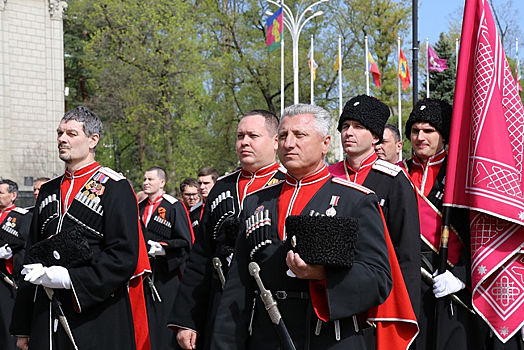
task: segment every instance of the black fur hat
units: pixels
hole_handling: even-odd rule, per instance
[[[376,98],[365,95],[359,95],[349,100],[345,105],[339,120],[337,129],[341,133],[343,121],[350,120],[354,120],[358,122],[368,129],[379,138],[379,143],[381,142],[383,137],[384,127],[390,115],[390,111],[388,106]]]
[[[287,216],[285,225],[288,237],[291,237],[291,244],[295,252],[308,264],[318,264],[326,266],[352,268],[354,260],[354,252],[358,236],[359,227],[357,219],[350,217],[338,217],[320,216]]]
[[[38,242],[31,247],[28,252],[29,256],[29,263],[40,263],[47,267],[55,265],[62,266],[66,268],[70,268],[89,264],[93,255],[85,235],[86,229],[81,226],[77,226],[61,232],[48,238]]]
[[[451,126],[452,106],[444,100],[431,98],[427,98],[418,101],[412,111],[406,124],[405,130],[405,134],[408,139],[410,139],[411,133],[411,129],[414,123],[421,122],[427,122],[439,131],[446,143],[449,139],[450,128]]]

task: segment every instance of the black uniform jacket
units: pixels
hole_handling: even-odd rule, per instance
[[[242,175],[240,170],[228,175],[221,177],[213,187],[207,200],[199,227],[184,275],[173,307],[173,311],[168,323],[169,327],[178,327],[190,329],[199,333],[199,339],[196,346],[200,349],[208,347],[208,335],[214,321],[214,316],[221,294],[221,284],[218,278],[218,274],[213,266],[212,260],[215,256],[220,259],[223,271],[227,275],[228,265],[227,257],[231,255],[230,251],[234,248],[235,240],[231,242],[230,233],[226,234],[222,228],[226,219],[238,217],[242,208],[242,204],[239,199],[238,186],[239,180]],[[266,185],[284,178],[284,174],[276,169],[260,179]]]
[[[179,286],[179,282],[188,257],[191,243],[191,235],[186,212],[181,202],[168,194],[164,194],[162,200],[156,209],[152,213],[145,231],[145,241],[151,240],[164,243],[164,248],[167,256],[150,257],[150,264],[152,268],[152,274],[147,282],[154,283],[155,288],[160,297],[160,300],[148,283],[144,283],[144,289],[147,309],[151,343],[152,349],[158,350],[163,349],[172,349],[176,342],[175,335],[166,325]],[[146,207],[147,200],[143,200],[139,204],[140,217],[142,218]]]
[[[34,214],[27,248],[61,231],[80,225],[86,229],[85,235],[93,255],[91,261],[83,265],[67,269],[72,281],[70,290],[62,289],[54,289],[59,300],[79,349],[114,349],[131,350],[135,348],[133,321],[128,292],[128,283],[137,265],[139,249],[138,207],[134,193],[126,179],[109,168],[99,168],[87,183],[93,188],[98,188],[97,194],[93,199],[87,196],[90,192],[84,187],[77,193],[71,193],[74,199],[66,213],[62,213],[62,206],[60,188],[64,175],[53,179],[42,186],[36,205],[37,210]],[[12,334],[30,336],[31,348],[42,349],[73,349],[71,342],[51,310],[49,298],[43,288],[21,280],[16,301],[10,330]],[[60,228],[58,223],[63,220]]]
[[[445,298],[442,311],[443,319],[440,325],[441,343],[441,350],[454,348],[468,350],[483,350],[483,337],[485,326],[481,319],[456,303],[452,303],[449,298]],[[448,264],[447,268],[459,279],[466,283],[466,287],[455,294],[471,309],[471,257],[469,245],[469,209],[452,208],[451,213],[451,224],[460,237],[463,247],[459,261],[452,267]],[[420,332],[416,339],[416,349],[425,349],[433,346],[435,325],[434,323],[436,300],[432,291],[432,287],[423,282],[421,286],[421,306],[418,317]],[[442,213],[447,158],[445,158],[427,199]],[[438,268],[439,256],[435,251],[421,239],[421,253],[427,259],[421,262],[422,266],[432,273]],[[408,169],[412,169],[412,160],[407,161]],[[425,261],[428,261],[433,266],[429,267]]]
[[[324,214],[329,208],[334,195],[339,197],[335,216],[351,216],[359,221],[359,232],[355,252],[353,268],[326,268],[325,293],[328,310],[322,310],[330,316],[327,322],[319,321],[310,297],[304,297],[310,293],[310,281],[287,276],[286,254],[291,249],[290,240],[281,241],[278,231],[278,217],[283,214],[277,212],[282,183],[254,193],[246,199],[234,257],[217,314],[212,337],[212,349],[280,349],[280,342],[262,302],[256,294],[258,287],[248,271],[251,249],[245,234],[245,220],[261,208],[268,210],[271,222],[269,239],[272,241],[252,257],[261,267],[260,276],[266,288],[279,295],[290,295],[286,298],[277,300],[282,317],[297,349],[364,349],[359,314],[382,303],[388,297],[392,284],[388,255],[384,234],[383,220],[379,211],[376,196],[369,190],[341,179],[330,178],[311,199],[302,211],[302,215]]]
[[[9,213],[5,219],[0,223],[0,236],[2,240],[1,245],[8,244],[11,248],[13,252],[12,262],[12,269],[6,269],[7,260],[0,260],[0,270],[2,274],[0,278],[0,315],[1,319],[0,334],[0,339],[3,349],[10,350],[16,349],[15,343],[9,332],[9,325],[16,295],[16,290],[11,283],[17,283],[18,278],[23,267],[23,263],[25,254],[24,243],[28,237],[32,215],[28,210],[18,207],[14,207]],[[11,244],[7,242],[14,242]]]
[[[374,191],[381,206],[395,251],[404,279],[414,311],[417,316],[420,305],[420,286],[421,282],[419,260],[420,262],[420,226],[416,194],[410,181],[400,167],[381,160],[377,160],[362,185]]]

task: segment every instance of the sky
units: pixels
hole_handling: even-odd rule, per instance
[[[425,45],[426,39],[428,37],[430,45],[434,45],[437,41],[441,32],[447,32],[451,14],[458,8],[462,7],[463,1],[461,0],[418,0],[419,9],[418,14],[419,19],[418,24],[418,38],[420,42],[420,46]],[[513,8],[518,10],[520,31],[524,32],[524,0],[513,0]],[[524,50],[524,37],[519,39],[519,56],[522,56],[521,51]],[[495,7],[496,6],[506,0],[494,0]],[[513,57],[514,53],[510,56]]]

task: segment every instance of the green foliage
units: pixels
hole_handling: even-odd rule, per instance
[[[70,108],[82,103],[91,108],[103,119],[105,131],[96,155],[99,161],[123,173],[135,183],[135,188],[139,189],[144,169],[154,165],[162,166],[167,170],[171,192],[182,178],[195,176],[201,166],[214,166],[221,173],[232,170],[239,164],[235,152],[236,126],[243,113],[256,108],[267,109],[279,115],[282,103],[287,106],[293,103],[292,41],[288,29],[284,31],[285,48],[284,71],[285,101],[281,101],[280,86],[280,49],[270,53],[265,48],[267,11],[276,12],[277,6],[261,0],[158,0],[147,2],[132,0],[105,0],[101,2],[70,0],[65,22],[66,84],[71,90],[67,103]],[[342,38],[343,102],[356,95],[366,93],[364,35],[368,36],[370,49],[382,74],[382,87],[377,90],[371,82],[371,93],[397,110],[397,37],[408,38],[411,22],[411,0],[332,0],[317,6],[306,17],[320,10],[325,13],[308,22],[302,30],[299,42],[299,101],[310,103],[310,75],[307,58],[312,34],[315,39],[315,59],[319,66],[315,83],[315,103],[332,111],[334,124],[338,119],[338,74],[333,68],[338,49],[338,35]],[[301,12],[314,1],[290,0],[285,2],[294,13]],[[410,110],[410,88],[403,93],[402,117],[406,120]],[[403,48],[409,61],[410,52],[405,41]]]

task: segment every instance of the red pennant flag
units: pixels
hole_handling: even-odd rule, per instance
[[[517,88],[500,41],[489,5],[488,0],[466,0],[463,24],[451,130],[444,205],[471,208],[471,238],[473,305],[475,309],[488,324],[499,339],[504,343],[517,333],[524,324],[524,257],[519,253],[524,246],[524,177],[524,108],[517,92]]]

